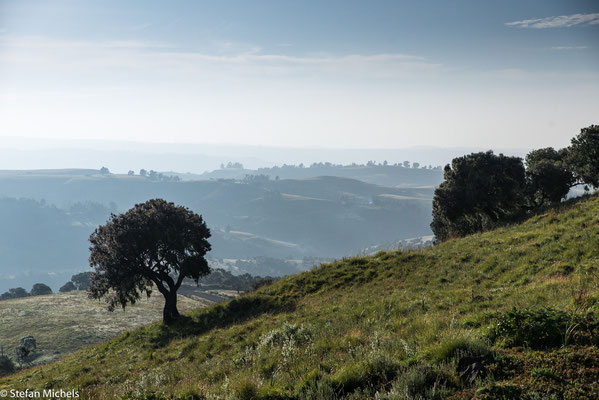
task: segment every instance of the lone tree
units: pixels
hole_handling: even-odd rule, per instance
[[[95,270],[91,275],[91,285],[88,291],[90,297],[95,299],[106,298],[110,312],[118,305],[124,308],[127,303],[134,304],[144,292],[149,298],[154,284],[165,299],[163,318],[164,323],[171,323],[180,316],[177,307],[177,291],[185,278],[191,278],[197,283],[199,278],[209,273],[210,269],[204,256],[211,248],[207,240],[210,236],[210,232],[201,216],[184,207],[178,206],[161,199],[154,199],[137,205],[125,213],[118,215],[112,214],[110,219],[105,225],[98,227],[90,237],[90,266]]]
[[[38,283],[34,284],[30,292],[30,296],[35,296],[51,294],[53,293],[51,288],[45,284],[41,283]]]
[[[59,292],[64,293],[73,291],[77,290],[77,288],[72,281],[69,281],[59,288]]]

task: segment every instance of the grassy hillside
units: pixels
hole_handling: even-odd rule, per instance
[[[403,399],[430,398],[461,398],[566,399],[599,397],[599,351],[596,346],[599,335],[596,319],[599,281],[594,272],[599,265],[599,197],[593,196],[535,217],[522,224],[445,243],[422,251],[380,252],[374,256],[346,259],[288,278],[227,303],[196,311],[172,328],[158,323],[127,333],[104,344],[87,348],[55,364],[33,368],[0,380],[0,388],[33,388],[79,389],[85,398],[102,399],[124,398],[147,399],[167,398],[316,399],[355,398]]]

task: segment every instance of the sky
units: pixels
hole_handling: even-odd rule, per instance
[[[329,0],[179,1],[0,0],[0,139],[29,138],[225,144],[311,148],[402,148],[416,146],[506,148],[562,147],[585,126],[599,123],[599,2],[570,0],[440,1]]]

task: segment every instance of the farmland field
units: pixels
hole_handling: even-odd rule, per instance
[[[105,303],[89,299],[84,291],[69,292],[40,296],[36,296],[10,300],[0,301],[0,345],[5,353],[14,359],[14,351],[22,337],[30,335],[37,339],[37,352],[32,355],[31,364],[40,364],[60,359],[84,347],[110,339],[125,331],[155,322],[162,318],[163,297],[157,292],[148,299],[143,298],[133,306],[129,306],[124,310],[118,309],[113,312],[107,311]],[[180,295],[178,299],[179,311],[186,312],[212,303],[197,296],[189,297]]]

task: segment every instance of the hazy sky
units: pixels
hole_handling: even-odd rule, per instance
[[[570,0],[438,1],[317,0],[227,1],[58,1],[0,0],[0,136],[272,145],[281,146],[378,148],[423,145],[435,146],[528,147],[563,146],[583,127],[599,121],[599,2]]]

